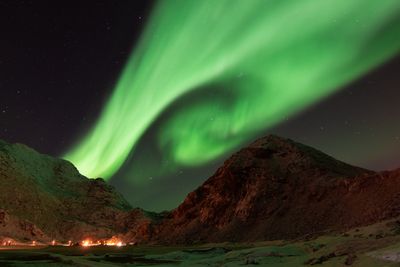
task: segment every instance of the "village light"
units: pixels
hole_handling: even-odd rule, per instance
[[[121,247],[127,245],[121,241],[123,240],[121,240],[115,237],[113,237],[107,240],[103,240],[93,241],[89,239],[86,239],[81,242],[80,245],[84,247],[95,246],[103,246],[101,245],[108,246],[114,246]]]
[[[90,240],[86,240],[82,241],[81,245],[82,243],[82,246],[87,247],[92,245],[92,241]]]

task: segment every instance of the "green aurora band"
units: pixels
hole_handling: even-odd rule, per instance
[[[201,0],[169,0],[157,2],[139,42],[129,59],[111,95],[95,125],[64,157],[74,163],[82,173],[90,177],[102,177],[109,178],[119,169],[144,133],[162,113],[185,96],[198,93],[194,102],[174,111],[164,122],[158,135],[159,146],[164,158],[168,159],[177,166],[188,166],[201,165],[224,155],[255,136],[336,91],[398,53],[400,46],[400,0]],[[207,92],[207,97],[202,97],[202,92]]]

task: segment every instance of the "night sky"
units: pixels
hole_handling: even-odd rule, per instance
[[[132,51],[138,44],[155,4],[151,1],[0,1],[0,138],[10,142],[23,143],[39,151],[53,156],[62,157],[76,145],[95,124],[108,100],[111,96]],[[197,164],[172,164],[162,152],[158,138],[163,129],[170,130],[165,124],[175,112],[181,114],[197,103],[194,99],[203,98],[210,101],[216,97],[207,90],[199,94],[181,98],[155,118],[140,136],[135,149],[129,152],[129,156],[112,176],[110,182],[117,187],[133,205],[156,211],[174,208],[187,193],[199,186],[233,151],[259,137],[272,133],[287,137],[312,146],[348,163],[375,170],[391,169],[400,167],[400,77],[400,57],[394,55],[345,85],[303,109],[288,116],[263,130],[253,131],[242,140],[240,147],[236,145],[211,159]],[[391,41],[399,44],[399,35]],[[143,116],[147,116],[149,110],[143,109]],[[155,170],[157,165],[166,171]],[[168,37],[174,33],[165,31]],[[391,24],[399,25],[398,19]],[[222,86],[212,84],[210,88]]]

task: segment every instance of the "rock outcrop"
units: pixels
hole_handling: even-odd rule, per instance
[[[400,171],[378,173],[346,164],[310,147],[273,135],[260,139],[236,153],[210,178],[194,192],[190,193],[179,207],[172,211],[157,229],[157,233],[154,237],[154,242],[187,244],[196,243],[233,241],[235,242],[298,238],[309,235],[316,235],[324,232],[344,230],[352,227],[370,224],[400,214]]]

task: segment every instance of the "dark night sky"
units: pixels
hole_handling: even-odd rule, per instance
[[[84,130],[97,114],[105,99],[111,90],[131,50],[140,34],[151,7],[151,1],[0,1],[1,48],[0,67],[0,86],[1,132],[0,137],[11,142],[22,142],[39,150],[44,153],[55,155],[61,154],[80,132]]]
[[[24,143],[43,153],[59,156],[87,129],[91,126],[112,89],[129,54],[139,37],[152,6],[152,1],[0,1],[0,27],[1,31],[0,54],[0,138],[10,142]],[[332,96],[265,133],[276,133],[313,146],[341,160],[364,167],[379,170],[400,167],[400,78],[400,61],[398,56]],[[213,172],[223,159],[197,169],[180,170],[170,175],[175,179],[173,184],[169,179],[162,179],[158,190],[146,190],[150,187],[132,189],[121,182],[113,182],[133,204],[150,209],[159,209],[172,207]],[[146,154],[152,134],[150,128],[138,146],[137,153]],[[164,199],[156,200],[157,196],[165,193],[174,194],[175,198],[168,202]]]

